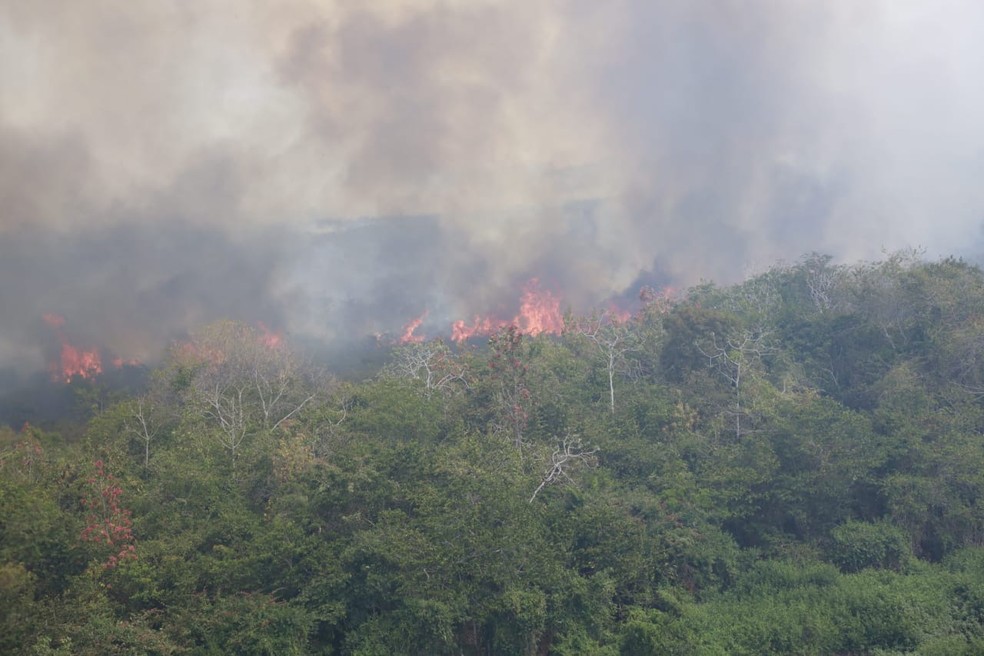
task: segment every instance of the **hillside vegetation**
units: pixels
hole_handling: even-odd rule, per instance
[[[459,348],[437,340],[395,347],[384,368],[365,382],[344,382],[235,322],[209,326],[172,352],[142,394],[102,407],[87,421],[81,441],[31,425],[0,434],[0,654],[71,654],[468,654],[982,654],[984,644],[984,273],[960,260],[926,261],[898,253],[880,262],[841,267],[816,254],[731,287],[700,285],[673,299],[647,289],[640,312],[625,322],[607,315],[568,317],[564,335],[530,337],[505,328],[484,344]]]

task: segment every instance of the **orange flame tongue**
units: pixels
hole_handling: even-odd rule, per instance
[[[397,342],[401,344],[418,343],[425,341],[425,337],[422,335],[415,335],[414,332],[420,327],[429,312],[426,309],[420,316],[410,321],[403,327],[403,332]]]
[[[77,375],[83,378],[90,378],[103,372],[99,350],[85,350],[79,349],[64,341],[61,348],[60,369],[53,372],[56,380],[61,379],[71,383],[72,378]]]
[[[452,327],[452,339],[458,343],[479,335],[488,335],[508,325],[509,322],[489,317],[480,318],[476,316],[471,325],[467,325],[465,321],[461,320],[453,322]]]
[[[64,317],[56,314],[44,314],[43,319],[55,332],[61,343],[60,356],[59,361],[51,363],[49,367],[53,380],[70,383],[73,377],[90,378],[103,372],[100,353],[97,349],[87,350],[81,349],[71,344],[62,330],[65,323]]]
[[[490,317],[475,317],[470,325],[460,320],[452,323],[452,339],[458,343],[478,335],[488,335],[509,325],[515,325],[521,332],[531,335],[537,335],[542,333],[555,334],[562,333],[564,326],[563,316],[560,307],[560,298],[548,291],[540,291],[538,279],[533,278],[525,285],[521,300],[519,313],[509,321]]]
[[[563,316],[560,309],[560,299],[548,291],[540,291],[538,279],[532,279],[525,286],[521,302],[520,312],[513,321],[521,331],[535,336],[542,333],[555,334],[562,333],[564,326]]]

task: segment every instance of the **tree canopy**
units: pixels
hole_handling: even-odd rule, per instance
[[[0,652],[14,654],[862,654],[979,654],[984,645],[984,273],[959,259],[930,262],[899,253],[879,262],[842,266],[815,254],[730,286],[701,285],[674,299],[648,292],[634,317],[568,317],[564,334],[530,336],[506,327],[481,346],[425,342],[394,348],[379,374],[360,381],[338,379],[246,325],[228,322],[205,327],[152,372],[147,388],[98,405],[72,435],[33,424],[0,431]]]

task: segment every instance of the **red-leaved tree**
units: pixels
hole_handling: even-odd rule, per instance
[[[94,475],[88,478],[85,496],[81,500],[87,512],[85,526],[80,536],[81,541],[102,545],[106,554],[106,559],[103,565],[104,569],[113,569],[125,560],[135,560],[137,556],[132,529],[131,511],[121,506],[123,491],[116,478],[106,470],[102,460],[96,460]]]

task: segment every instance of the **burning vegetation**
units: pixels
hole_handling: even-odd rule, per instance
[[[68,384],[76,376],[89,379],[103,372],[101,356],[99,350],[95,348],[87,349],[78,347],[71,343],[64,332],[65,319],[62,315],[48,313],[43,316],[43,320],[55,333],[60,343],[58,358],[49,363],[48,368],[54,381],[62,381]]]
[[[104,372],[103,357],[101,351],[96,347],[80,347],[71,342],[64,328],[66,321],[62,314],[48,313],[42,317],[45,324],[52,329],[59,342],[58,354],[50,360],[47,367],[53,382],[70,384],[74,378],[93,379]],[[143,363],[139,359],[114,356],[107,360],[113,369],[139,366]]]
[[[519,308],[516,314],[510,318],[504,318],[493,314],[475,315],[469,323],[464,320],[453,320],[450,329],[450,336],[453,341],[459,344],[475,337],[487,337],[509,326],[515,326],[519,333],[534,336],[541,334],[561,334],[565,328],[560,296],[550,291],[541,288],[538,279],[533,278],[524,285]],[[421,314],[405,324],[397,341],[400,345],[424,342],[427,337],[416,332],[422,325],[428,314],[426,310]]]
[[[510,325],[515,326],[519,332],[533,336],[541,334],[560,334],[564,327],[563,315],[560,308],[560,298],[548,290],[541,290],[538,280],[534,278],[525,285],[521,299],[519,312],[509,320],[488,316],[475,316],[470,324],[462,320],[455,321],[452,325],[452,339],[459,343],[477,336],[487,336]]]

